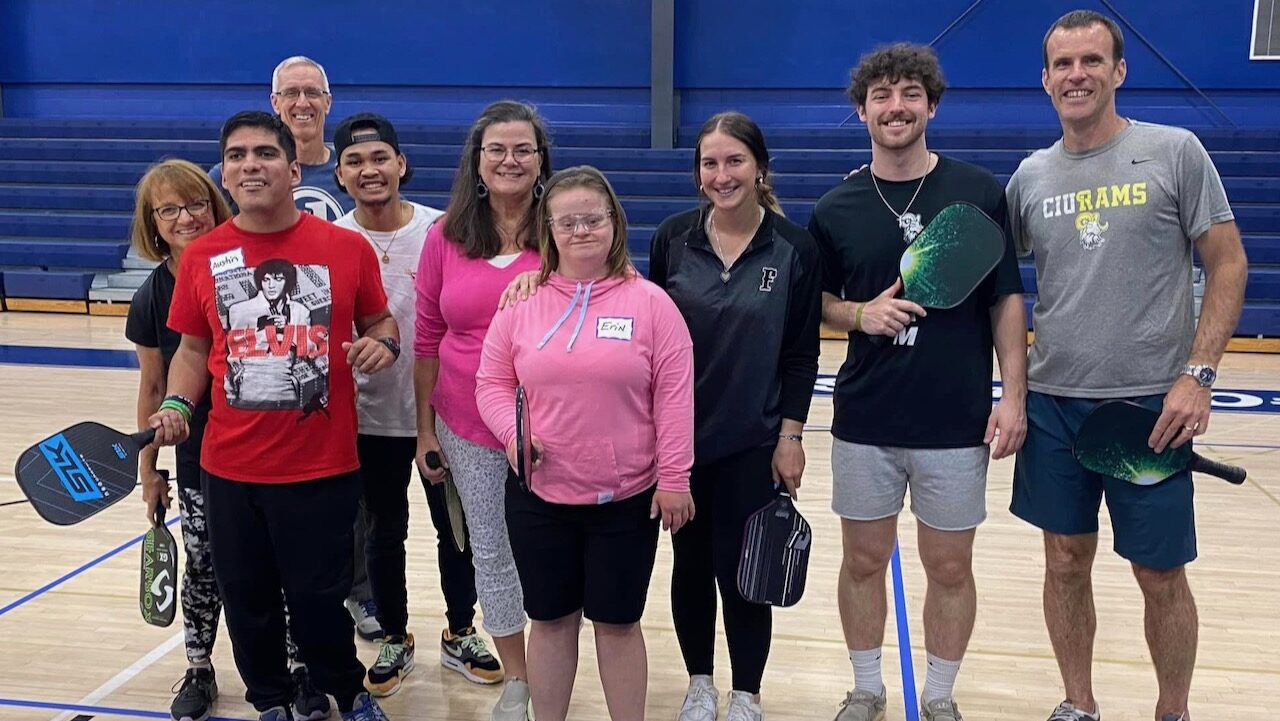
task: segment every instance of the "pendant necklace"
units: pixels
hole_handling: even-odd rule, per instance
[[[369,232],[365,230],[363,226],[360,226],[363,233],[376,248],[381,251],[381,261],[384,265],[389,264],[390,260],[389,251],[397,238],[400,231],[408,224],[407,223],[396,230],[392,235],[385,247],[378,243]]]
[[[916,189],[904,210],[900,214],[890,205],[880,189],[874,171],[867,167],[872,179],[873,186],[882,202],[885,206],[896,219],[898,225],[904,232],[904,236],[914,229],[918,233],[918,227],[912,228],[919,225],[919,217],[911,215],[909,211],[920,192],[931,168],[932,162],[932,153],[927,159],[925,172],[921,177]],[[914,238],[914,233],[909,240]]]
[[[714,221],[715,210],[713,208],[708,214],[708,226],[713,249],[721,263],[723,268],[719,276],[722,282],[727,284],[731,278],[730,267],[731,263],[727,263],[721,242]],[[760,208],[760,217],[755,230],[751,235],[752,238],[758,230],[764,216],[764,209]]]

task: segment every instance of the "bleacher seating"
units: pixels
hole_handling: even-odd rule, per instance
[[[124,300],[145,274],[146,265],[126,254],[134,185],[150,163],[165,157],[182,157],[208,167],[217,161],[217,122],[163,120],[0,119],[0,297],[88,300],[98,299]],[[695,201],[691,145],[698,128],[680,128],[677,150],[650,150],[648,128],[561,124],[555,128],[552,158],[557,168],[590,163],[606,171],[623,200],[630,224],[630,245],[638,266],[646,269],[648,243],[657,224],[668,215],[686,209]],[[1245,309],[1237,335],[1280,337],[1280,132],[1253,130],[1197,130],[1222,175],[1242,232],[1251,264]],[[789,216],[804,224],[815,200],[846,173],[870,160],[865,132],[860,128],[766,128],[777,176],[775,186]],[[1030,150],[1050,144],[1059,135],[1053,128],[991,129],[932,127],[929,132],[930,148],[988,168],[1004,182]],[[410,199],[438,207],[445,206],[466,128],[398,124],[402,146],[416,173],[404,192]],[[1036,285],[1030,261],[1023,261],[1023,276],[1030,294]]]

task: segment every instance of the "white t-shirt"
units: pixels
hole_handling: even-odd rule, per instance
[[[333,222],[337,225],[361,233],[370,243],[380,261],[386,255],[388,262],[381,264],[382,280],[388,299],[388,306],[399,328],[402,350],[400,357],[392,367],[370,376],[356,372],[355,377],[358,393],[357,403],[360,433],[369,435],[403,437],[416,435],[416,410],[413,385],[415,304],[416,300],[415,278],[421,253],[428,229],[443,215],[441,211],[411,202],[414,212],[413,217],[407,225],[394,232],[369,231],[358,224],[352,211]]]

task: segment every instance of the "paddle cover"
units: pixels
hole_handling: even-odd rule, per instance
[[[141,546],[141,567],[139,597],[140,611],[145,622],[165,628],[173,623],[178,605],[177,577],[177,545],[172,534],[164,523],[165,509],[161,506],[156,513],[156,523],[144,535]]]
[[[466,550],[466,534],[465,517],[456,485],[450,470],[446,468],[444,473],[443,490],[451,536],[456,550],[461,552]],[[424,457],[424,461],[428,468],[435,470],[441,468],[443,464],[439,454],[435,451],[428,451]]]
[[[23,452],[16,463],[15,474],[19,487],[41,517],[56,525],[73,525],[118,502],[132,491],[137,481],[138,451],[154,437],[153,429],[130,436],[98,423],[81,422],[40,441]]]
[[[1005,252],[1005,239],[1002,229],[977,207],[967,202],[956,202],[941,209],[913,241],[900,258],[900,272],[903,282],[903,297],[927,308],[946,309],[955,307],[964,301],[995,267]]]
[[[517,386],[515,395],[516,433],[516,452],[517,466],[515,470],[521,487],[526,490],[530,489],[533,466],[537,456],[532,443],[532,432],[527,398],[523,386]]]
[[[737,577],[738,589],[745,599],[755,603],[786,607],[796,604],[804,593],[812,534],[810,526],[797,510],[789,496],[781,495],[750,516],[745,526]]]
[[[1245,469],[1206,459],[1194,453],[1190,443],[1174,448],[1168,447],[1158,455],[1147,445],[1160,413],[1129,401],[1115,400],[1101,403],[1087,416],[1080,429],[1073,447],[1073,453],[1080,464],[1091,471],[1139,485],[1155,485],[1190,466],[1194,471],[1213,475],[1237,484],[1245,481]]]

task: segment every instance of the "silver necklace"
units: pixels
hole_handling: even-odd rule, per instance
[[[726,258],[714,221],[714,216],[715,212],[713,208],[708,214],[708,224],[713,250],[721,262],[723,269],[719,276],[723,283],[728,283],[731,277],[730,268],[731,263],[726,262]],[[763,208],[761,208],[761,213],[755,230],[752,232],[750,237],[754,237],[756,231],[758,231],[760,223],[763,221]]]
[[[878,185],[874,171],[868,165],[868,170],[873,182],[873,186],[884,205],[896,219],[899,227],[906,232],[913,224],[914,218],[908,218],[908,214],[924,183],[928,176],[932,159],[930,154],[926,164],[926,169],[919,182],[916,189],[904,210],[900,214],[889,204]]]

